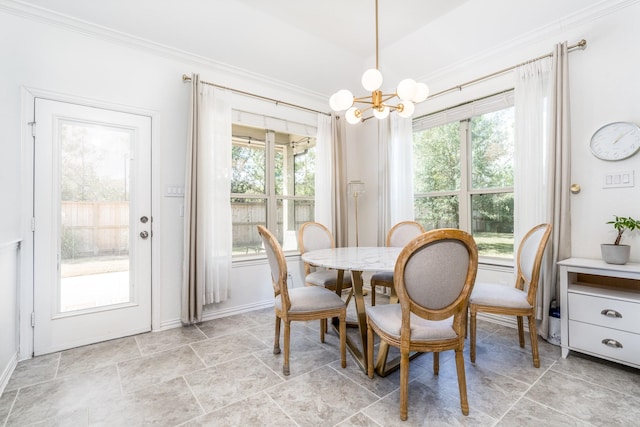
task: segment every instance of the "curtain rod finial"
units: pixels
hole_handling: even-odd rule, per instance
[[[183,82],[187,82],[191,81],[192,78],[186,74],[183,74],[182,77]]]

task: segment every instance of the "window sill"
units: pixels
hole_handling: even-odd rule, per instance
[[[479,257],[479,266],[492,268],[503,269],[513,269],[514,265],[514,260],[512,259],[492,257]]]

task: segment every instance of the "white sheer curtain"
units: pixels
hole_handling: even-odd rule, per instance
[[[514,239],[517,245],[529,229],[538,224],[549,221],[546,215],[546,178],[547,174],[545,161],[546,153],[549,149],[549,138],[547,134],[548,120],[548,109],[550,60],[541,60],[518,67],[515,71],[515,117],[516,129],[514,153],[514,209],[516,217],[514,223]]]
[[[184,234],[184,247],[181,320],[185,324],[191,324],[202,320],[203,307],[208,304],[222,302],[228,298],[232,256],[231,211],[230,201],[231,141],[231,110],[228,92],[200,82],[198,74],[193,74],[192,81],[190,119],[185,177]]]
[[[543,262],[542,281],[538,289],[536,317],[540,324],[538,330],[543,339],[548,337],[548,312],[551,300],[557,297],[557,261],[570,256],[570,208],[569,203],[570,169],[570,134],[567,59],[567,43],[557,46],[551,61],[543,60],[521,66],[514,71],[515,84],[516,140],[515,153],[514,201],[515,221],[514,239],[518,243],[529,228],[545,221],[553,225],[552,238]]]
[[[392,226],[401,221],[414,220],[412,157],[412,120],[408,118],[402,118],[395,114],[389,116],[389,121],[379,121],[379,133],[381,137],[379,148],[380,170],[379,176],[380,202],[379,214],[381,222],[378,233],[378,243],[384,245],[387,232]]]
[[[388,148],[389,164],[388,176],[389,182],[389,211],[390,227],[401,221],[414,220],[414,214],[412,150],[412,120],[409,118],[403,118],[395,114],[390,116],[390,126],[389,139],[390,143]]]

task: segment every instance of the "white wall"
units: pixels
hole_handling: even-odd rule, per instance
[[[557,28],[544,28],[544,35],[526,35],[524,42],[507,46],[499,51],[481,55],[445,70],[436,70],[433,76],[419,79],[430,85],[433,94],[477,78],[551,52],[556,43],[566,41],[571,45],[585,38],[588,43],[587,49],[569,53],[572,150],[572,182],[580,185],[583,191],[571,197],[572,245],[572,257],[600,258],[600,243],[612,243],[615,236],[614,230],[605,223],[616,215],[640,218],[640,153],[627,160],[616,162],[604,162],[590,154],[589,146],[590,136],[601,126],[612,121],[628,121],[640,125],[640,79],[638,75],[640,56],[636,54],[635,42],[640,39],[640,2],[628,2],[611,10],[604,7],[593,15],[572,17],[571,25],[567,22]],[[378,198],[376,192],[378,182],[377,129],[373,119],[360,126],[356,138],[349,143],[354,147],[350,152],[349,179],[359,179],[365,182],[367,194],[360,202],[360,245],[376,244],[375,238],[378,226]],[[512,77],[510,73],[428,100],[418,106],[415,117],[514,87]],[[514,279],[512,267],[480,265],[477,279],[511,285]],[[635,171],[636,183],[632,188],[602,189],[603,174],[612,171]],[[631,261],[640,261],[640,232],[626,233],[623,243],[632,244]],[[416,45],[431,41],[406,38]],[[351,244],[355,234],[351,231]]]
[[[183,83],[181,77],[184,73],[199,72],[201,79],[320,110],[326,109],[326,100],[279,82],[263,80],[246,72],[217,64],[209,63],[182,53],[121,40],[116,35],[98,36],[89,31],[78,31],[50,21],[0,11],[0,58],[2,77],[0,81],[0,139],[3,145],[0,160],[0,178],[5,185],[3,205],[12,209],[0,209],[0,244],[23,239],[30,241],[30,189],[28,173],[30,158],[28,120],[32,107],[24,100],[29,92],[47,92],[67,99],[72,98],[84,103],[115,106],[124,110],[144,110],[153,116],[154,272],[154,330],[180,325],[180,288],[182,261],[183,219],[180,214],[183,198],[162,197],[166,185],[183,185],[185,151],[187,131],[189,86]],[[252,309],[274,301],[266,260],[240,263],[233,268],[233,288],[231,301],[210,308],[209,318]],[[28,320],[32,299],[30,265],[25,264],[19,290],[22,311],[20,325],[22,349],[21,359],[31,355],[31,330]],[[317,123],[315,114],[303,113],[285,106],[278,106],[234,96],[234,107],[274,116],[286,115],[290,120]],[[299,256],[289,260],[293,281],[300,284]],[[1,335],[0,348],[17,349],[13,338]],[[16,283],[12,273],[4,270],[0,272],[2,283]],[[16,325],[4,320],[12,311],[2,311],[2,325],[17,331]],[[7,364],[4,357],[0,362],[0,373]],[[3,304],[16,299],[2,298]]]
[[[437,79],[420,79],[427,82],[434,93],[551,52],[556,43],[567,41],[570,45],[586,38],[589,46],[583,51],[574,51],[569,54],[572,150],[572,182],[580,184],[583,191],[571,197],[572,211],[572,256],[581,257],[600,258],[600,242],[612,243],[615,236],[612,228],[604,223],[615,215],[640,217],[640,153],[624,161],[608,162],[597,159],[590,153],[589,143],[592,133],[606,123],[616,121],[629,121],[640,125],[640,79],[638,75],[640,60],[635,44],[640,38],[640,2],[629,2],[627,6],[600,16],[584,17],[577,25],[549,30],[539,38],[529,34],[525,44],[511,46],[508,50],[478,58],[448,70],[439,70]],[[419,106],[416,116],[458,104],[513,87],[511,73],[427,101]],[[377,162],[375,143],[367,123],[355,144],[358,148],[358,168],[351,173],[366,182],[367,194],[362,201],[363,211],[375,213],[377,200],[368,190],[376,187],[377,177],[370,174]],[[611,171],[635,171],[636,184],[633,188],[602,189],[603,175]],[[626,234],[623,241],[632,245],[631,261],[640,261],[640,232]],[[376,221],[361,223],[360,236],[366,223],[365,235],[374,235],[377,225]],[[426,41],[412,40],[417,43]]]
[[[225,67],[162,48],[139,47],[111,34],[97,36],[88,31],[75,31],[63,25],[52,25],[45,19],[33,19],[2,11],[0,15],[0,139],[3,145],[0,160],[0,178],[5,185],[2,204],[12,209],[0,209],[0,243],[29,238],[26,221],[28,214],[17,207],[26,206],[29,189],[24,186],[23,166],[30,160],[21,153],[28,129],[21,94],[24,87],[49,91],[97,102],[150,111],[154,118],[154,210],[155,237],[160,244],[155,256],[154,280],[159,294],[154,313],[157,328],[179,325],[182,236],[181,199],[161,197],[165,185],[183,183],[188,94],[188,87],[179,80],[182,73],[199,72],[205,80],[322,110],[327,109],[325,99],[278,82],[263,80],[246,72]],[[640,124],[640,81],[637,77],[640,61],[634,42],[639,40],[640,3],[629,2],[627,7],[612,13],[546,31],[543,36],[528,35],[526,42],[447,70],[440,70],[430,84],[434,92],[551,51],[555,43],[566,40],[572,43],[584,38],[590,43],[587,50],[570,53],[572,112],[572,178],[584,190],[572,198],[572,251],[574,256],[599,257],[599,243],[613,239],[613,234],[604,223],[614,214],[640,216],[639,183],[628,189],[603,190],[600,184],[603,173],[612,170],[635,170],[637,183],[640,178],[640,155],[621,162],[609,163],[595,159],[588,151],[589,138],[595,129],[610,121],[631,121]],[[367,194],[360,201],[360,245],[378,245],[378,175],[377,124],[372,120],[348,131],[348,178],[365,181]],[[235,265],[232,299],[208,312],[210,318],[267,304],[271,297],[266,262],[254,261]],[[432,111],[511,86],[507,76],[490,81],[420,105],[420,112]],[[19,292],[23,309],[27,309],[30,283],[23,276]],[[632,260],[640,261],[640,236],[636,234],[625,239],[633,245]],[[14,338],[2,334],[0,338],[0,348],[16,348]],[[14,272],[0,268],[1,283],[15,281]],[[21,343],[29,341],[24,312],[21,318]],[[295,257],[290,266],[294,281],[299,282],[299,264]],[[6,356],[0,356],[0,373],[7,365]],[[349,228],[350,242],[354,242],[354,228],[352,222]],[[9,322],[2,313],[1,323]]]
[[[0,350],[0,395],[6,385],[13,369],[18,359],[18,271],[17,267],[18,263],[18,243],[13,242],[4,244],[0,243]]]

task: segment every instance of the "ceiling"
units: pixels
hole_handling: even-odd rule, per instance
[[[120,0],[98,1],[54,0],[22,0],[21,2],[94,25],[195,55],[206,61],[248,71],[272,80],[285,82],[323,96],[328,95],[341,88],[356,86],[364,69],[375,66],[375,0]],[[561,26],[572,16],[588,8],[611,0],[453,0],[379,0],[379,35],[380,69],[391,84],[404,77],[422,78],[478,54],[510,43],[555,25]]]

